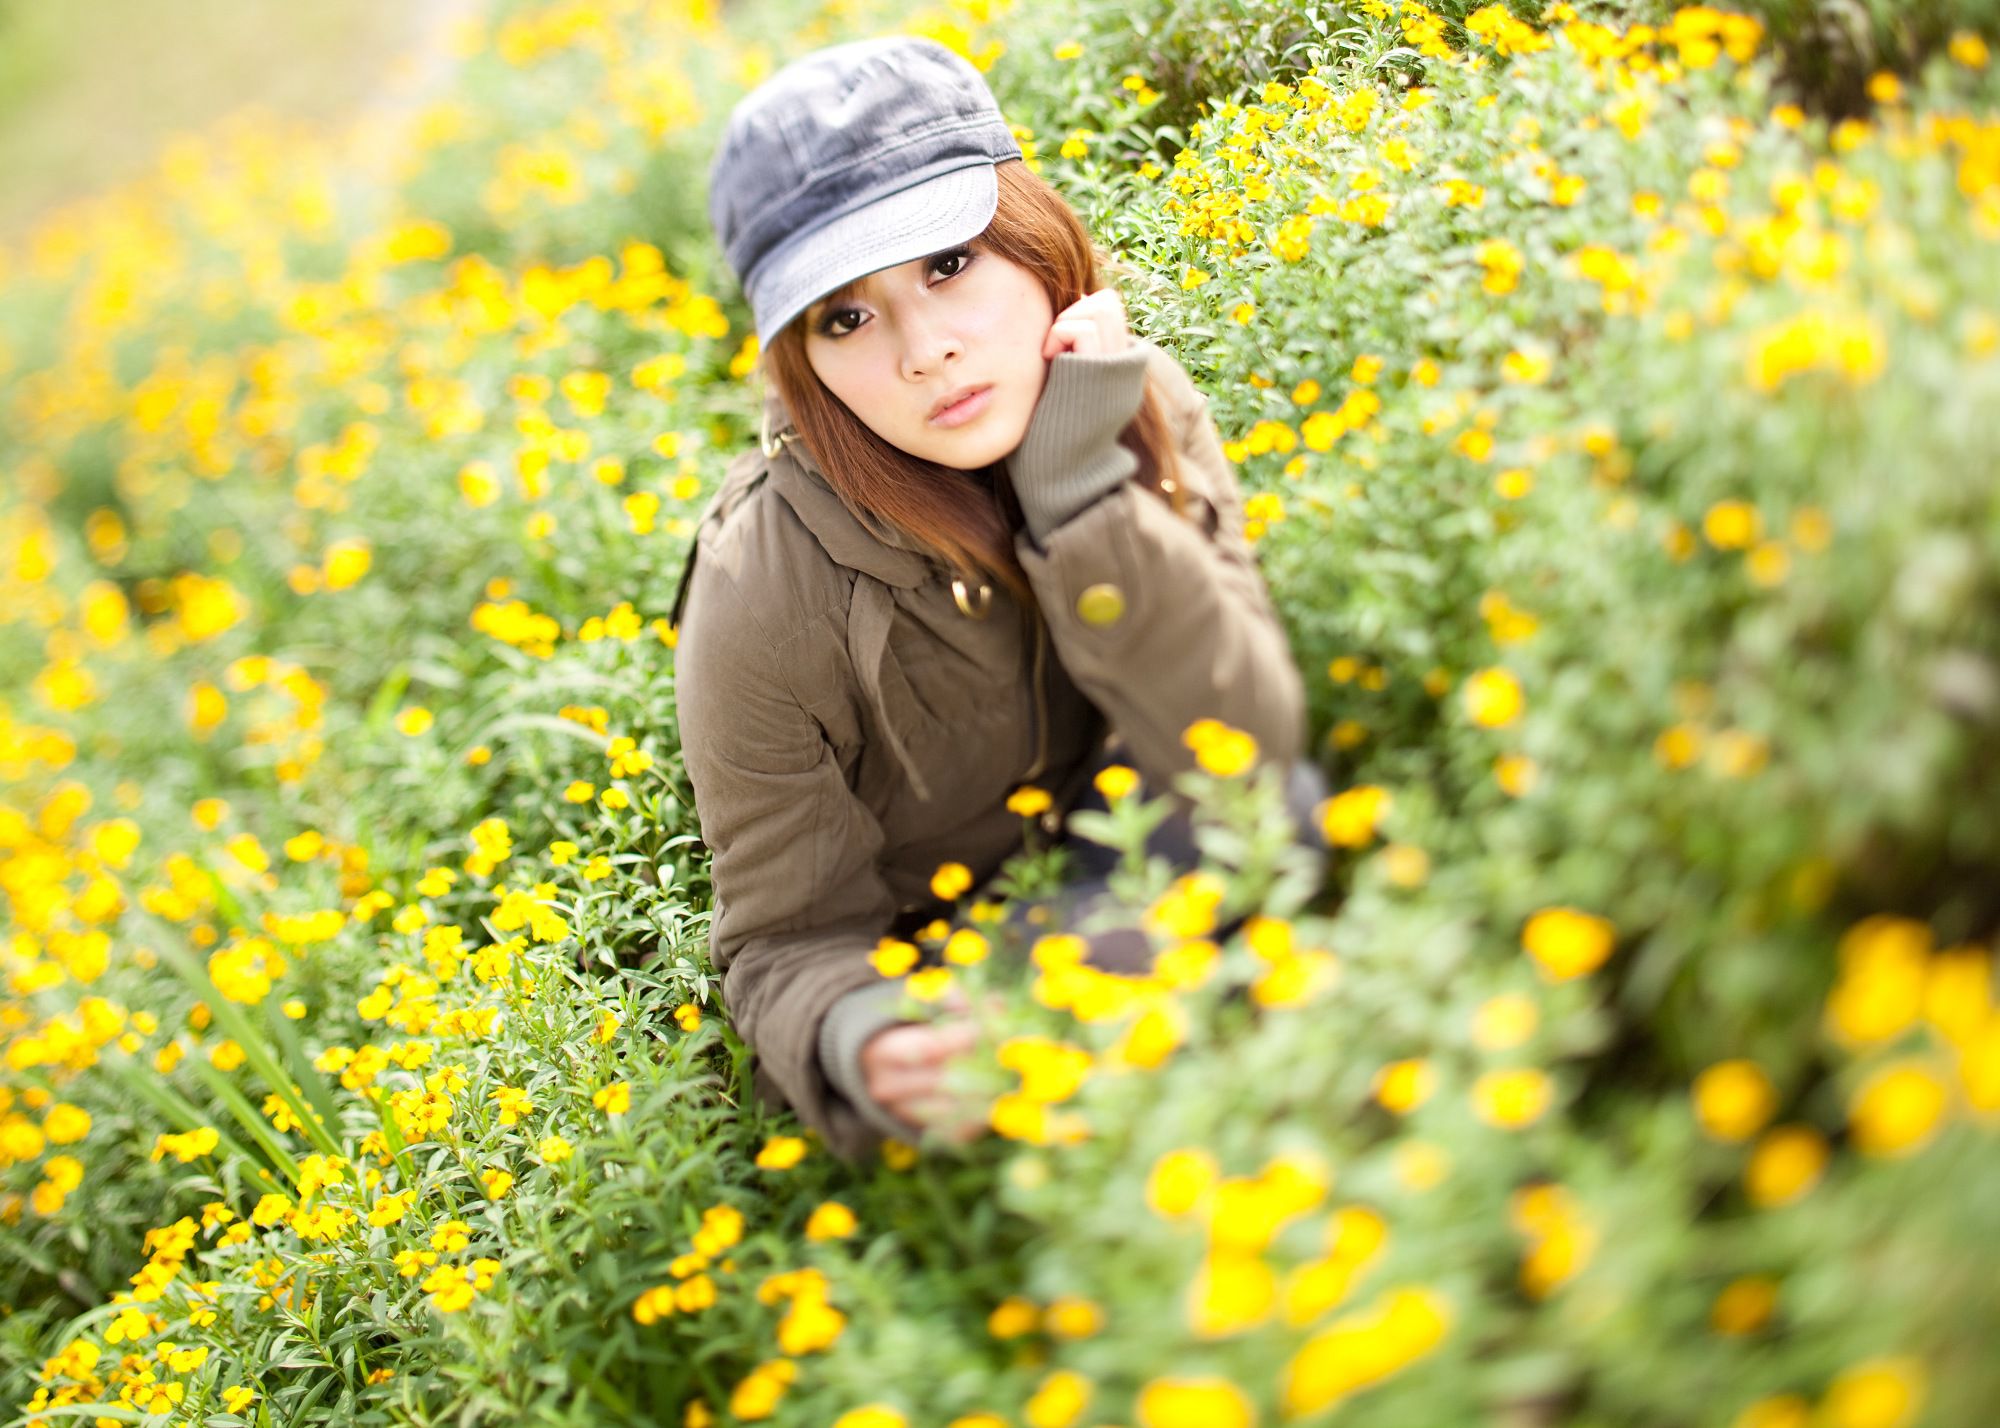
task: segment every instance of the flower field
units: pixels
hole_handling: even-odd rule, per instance
[[[498,0],[456,31],[457,78],[376,168],[343,135],[233,125],[170,147],[146,181],[50,216],[0,269],[0,1423],[1229,1428],[1325,1421],[1371,1428],[1978,1428],[2000,1400],[2000,1006],[2000,70],[1991,0],[1860,5],[1838,36],[1790,0],[1710,6],[1214,0],[1110,4]],[[897,1144],[849,1167],[756,1098],[704,953],[712,890],[676,740],[671,600],[683,553],[726,464],[757,437],[756,344],[705,222],[706,163],[730,103],[795,52],[889,28],[934,36],[982,66],[1034,162],[1100,235],[1139,332],[1173,350],[1202,386],[1245,489],[1244,515],[1309,685],[1333,867],[1321,886],[1236,730],[1194,727],[1205,864],[1183,878],[1131,856],[1118,886],[1160,949],[1150,976],[1095,972],[1061,929],[1025,942],[947,865],[920,988],[991,994],[985,1041],[961,1074],[996,1132],[962,1151]],[[1117,786],[1091,837],[1136,851],[1150,811]],[[1059,872],[1034,841],[1008,872],[1023,891]]]

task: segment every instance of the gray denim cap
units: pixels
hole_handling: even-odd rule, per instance
[[[825,47],[792,61],[738,102],[731,114],[709,175],[709,214],[726,259],[743,287],[763,346],[818,297],[867,274],[968,241],[985,230],[997,209],[996,163],[1023,155],[980,72],[937,41],[896,35]]]

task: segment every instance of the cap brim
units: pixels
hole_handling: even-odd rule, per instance
[[[919,258],[978,236],[989,226],[997,209],[998,183],[992,161],[983,160],[892,193],[872,204],[787,239],[760,264],[746,293],[756,317],[760,347],[765,347],[785,325],[824,294],[875,271]]]

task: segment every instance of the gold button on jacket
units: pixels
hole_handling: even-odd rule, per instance
[[[1125,612],[1125,599],[1121,590],[1112,583],[1098,583],[1088,587],[1079,594],[1075,607],[1080,618],[1090,625],[1104,627],[1116,623]]]

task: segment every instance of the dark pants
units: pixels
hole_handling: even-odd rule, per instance
[[[1072,878],[1058,893],[1036,902],[1011,904],[1006,924],[1045,932],[1074,927],[1082,918],[1111,902],[1108,883],[1122,856],[1118,851],[1066,831],[1059,843],[1071,854]],[[1300,759],[1287,769],[1286,800],[1299,844],[1311,850],[1323,875],[1328,860],[1315,809],[1329,796],[1325,776],[1311,760]],[[1149,970],[1153,954],[1148,936],[1134,925],[1085,934],[1091,950],[1086,960],[1103,971],[1133,974]],[[1191,871],[1200,861],[1187,808],[1179,805],[1147,838],[1147,854],[1166,858],[1178,872]],[[1115,741],[1102,753],[1071,810],[1108,811],[1108,802],[1094,785],[1096,770],[1128,760],[1123,746]],[[1218,927],[1211,936],[1220,942],[1248,920],[1246,914]],[[1161,792],[1142,781],[1131,797],[1145,800]],[[1049,917],[1038,925],[1027,917],[1029,908],[1046,907]]]

